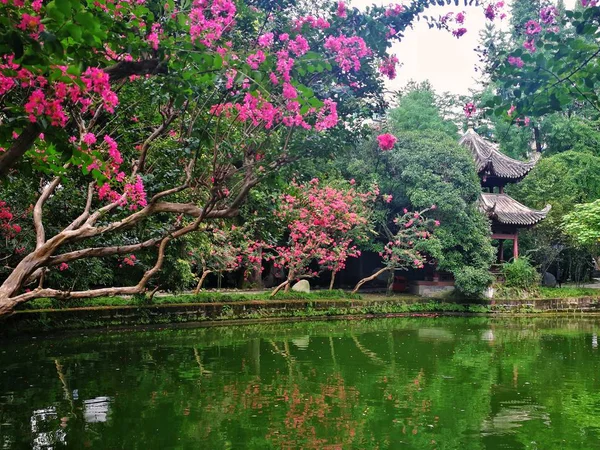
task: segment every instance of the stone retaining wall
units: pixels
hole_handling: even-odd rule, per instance
[[[252,319],[337,316],[350,315],[386,315],[409,314],[422,312],[431,313],[509,313],[589,313],[600,312],[600,298],[584,297],[573,299],[514,300],[494,300],[474,305],[443,302],[433,302],[429,299],[403,300],[388,299],[376,300],[285,300],[239,302],[107,307],[95,307],[49,310],[31,310],[19,311],[10,316],[0,320],[0,336],[22,333],[36,333],[55,330],[98,328],[191,322],[203,322]]]

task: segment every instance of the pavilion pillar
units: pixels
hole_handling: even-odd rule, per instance
[[[518,231],[515,235],[513,242],[513,257],[515,260],[518,259],[519,254],[518,245]]]
[[[498,262],[500,263],[504,262],[504,248],[503,250],[504,243],[504,239],[499,239],[498,242],[499,242],[498,253]]]

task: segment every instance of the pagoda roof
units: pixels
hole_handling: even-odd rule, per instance
[[[476,167],[478,173],[516,181],[524,177],[536,164],[539,158],[539,153],[536,152],[530,161],[526,162],[517,160],[509,157],[500,152],[498,148],[498,144],[491,143],[483,138],[472,129],[469,129],[463,137],[459,140],[459,144],[464,146],[469,149],[474,159]]]
[[[543,210],[534,210],[522,204],[505,194],[489,193],[481,193],[479,202],[481,210],[487,214],[489,218],[502,224],[520,226],[532,226],[545,219],[552,206],[548,204]]]

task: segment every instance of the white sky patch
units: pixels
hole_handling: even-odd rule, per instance
[[[395,43],[390,50],[391,54],[396,54],[403,66],[399,69],[397,79],[386,82],[388,89],[396,90],[404,86],[408,81],[413,80],[419,82],[429,80],[437,92],[450,92],[454,94],[469,95],[469,89],[477,89],[479,74],[474,71],[479,59],[474,49],[478,46],[479,32],[485,28],[486,20],[482,6],[463,7],[465,3],[461,0],[458,7],[453,4],[442,7],[437,6],[428,8],[423,14],[436,18],[451,11],[456,13],[462,11],[466,13],[464,27],[468,30],[465,35],[457,39],[446,30],[429,29],[426,22],[422,20],[415,22],[413,29],[406,30],[404,39],[399,43]],[[386,5],[393,3],[403,3],[386,0],[350,0],[349,5],[361,9],[371,4]],[[498,19],[494,22],[508,28],[509,22],[508,17],[502,21]],[[567,7],[571,9],[577,0],[565,0]],[[509,11],[510,7],[506,5],[505,10]]]

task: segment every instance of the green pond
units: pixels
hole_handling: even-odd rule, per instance
[[[600,359],[597,335],[600,331],[600,319],[560,317],[547,318],[415,317],[368,320],[265,324],[207,328],[181,328],[101,332],[13,338],[0,341],[0,449],[404,449],[600,449]]]

